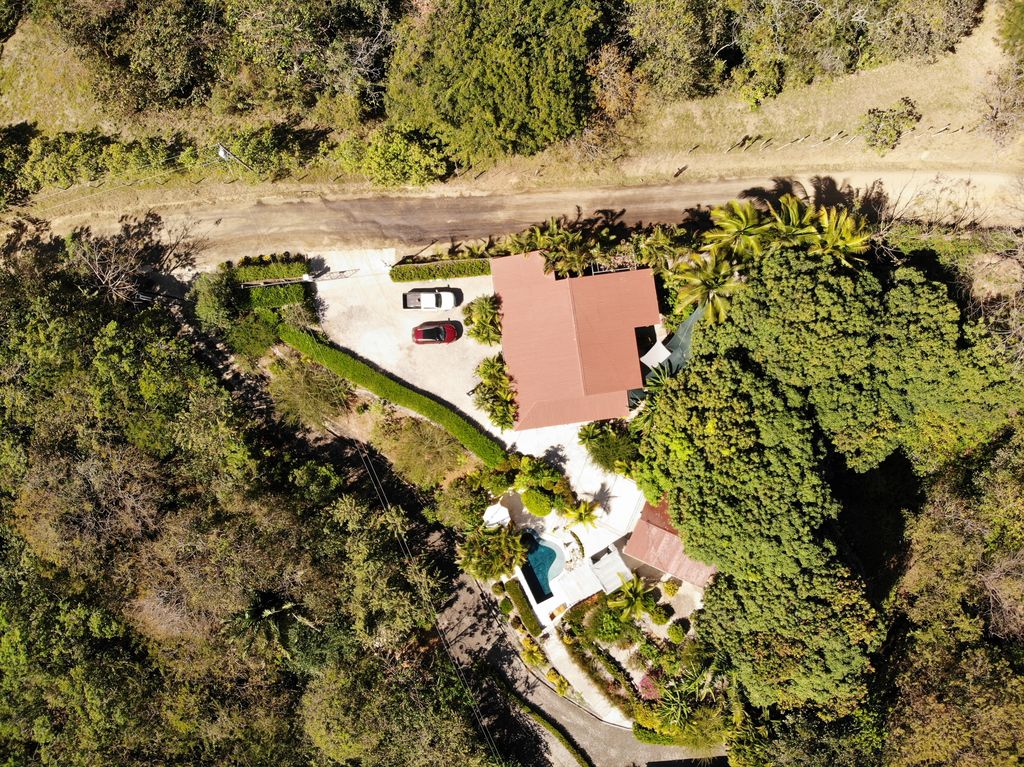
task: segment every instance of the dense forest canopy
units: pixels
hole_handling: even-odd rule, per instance
[[[398,535],[418,536],[426,521],[397,507],[382,509],[345,453],[314,449],[280,422],[264,420],[233,400],[196,349],[180,314],[159,303],[136,303],[148,267],[188,259],[188,252],[157,244],[154,219],[105,239],[82,233],[67,241],[25,224],[5,242],[0,262],[0,370],[0,751],[10,765],[251,764],[298,764],[356,759],[364,765],[492,764],[472,725],[467,694],[443,652],[424,633],[434,618],[426,599],[444,588],[423,548],[411,562],[400,548]],[[113,289],[110,273],[130,275]]]

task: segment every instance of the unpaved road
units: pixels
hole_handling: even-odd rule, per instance
[[[290,190],[291,199],[276,193],[239,200],[193,202],[169,197],[148,207],[162,216],[170,231],[186,227],[206,244],[198,267],[251,254],[288,250],[314,253],[358,247],[398,246],[400,255],[436,243],[500,235],[521,230],[556,215],[589,216],[601,210],[615,211],[626,222],[678,222],[688,208],[711,205],[745,195],[750,189],[773,186],[772,178],[754,177],[715,181],[627,187],[535,191],[510,194],[377,196],[358,198],[307,197]],[[1017,173],[950,171],[857,171],[820,174],[836,186],[863,189],[879,183],[891,202],[902,212],[911,207],[926,217],[940,217],[966,211],[967,217],[985,224],[1019,224],[1024,216],[1016,202],[1021,197]],[[115,227],[120,214],[142,214],[147,209],[104,211],[98,206],[92,213],[55,218],[52,225],[57,233],[86,225],[101,233]],[[810,191],[812,175],[796,178]]]

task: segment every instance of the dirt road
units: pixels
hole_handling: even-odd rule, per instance
[[[287,190],[268,187],[266,193],[248,198],[196,202],[185,199],[147,200],[147,206],[161,215],[170,229],[189,227],[193,235],[207,241],[201,266],[249,254],[288,250],[314,253],[356,247],[397,246],[401,255],[431,244],[515,232],[556,215],[589,216],[604,209],[619,213],[625,222],[679,222],[685,209],[722,202],[774,184],[771,178],[751,177],[716,181],[613,188],[546,190],[507,194],[377,196],[357,198],[310,197],[293,188]],[[1022,215],[1014,201],[1021,196],[1016,173],[953,171],[856,171],[822,175],[826,189],[850,187],[863,190],[877,184],[899,209],[913,208],[926,216],[967,215],[988,224],[1020,223]],[[90,226],[98,232],[112,229],[121,214],[142,214],[147,208],[102,211],[55,218],[54,229],[62,233],[78,226]],[[813,176],[809,174],[796,178],[811,191]]]

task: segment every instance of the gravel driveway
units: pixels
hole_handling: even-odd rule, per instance
[[[460,410],[485,428],[490,426],[485,414],[474,406],[469,392],[475,384],[474,370],[481,360],[498,353],[501,348],[484,346],[465,335],[452,344],[416,345],[411,340],[412,328],[422,322],[450,319],[462,324],[462,306],[447,312],[402,309],[402,294],[410,289],[449,285],[444,281],[394,283],[389,278],[388,267],[396,259],[394,250],[341,251],[318,254],[331,270],[353,270],[350,277],[317,283],[318,295],[324,305],[322,320],[324,329],[337,344],[361,356],[411,385],[435,395]],[[449,286],[462,292],[462,305],[480,296],[494,293],[491,276],[455,279]]]

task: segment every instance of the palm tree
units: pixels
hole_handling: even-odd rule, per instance
[[[633,620],[640,617],[645,610],[652,590],[639,577],[635,577],[628,581],[623,580],[623,585],[615,592],[616,596],[608,601],[609,606],[620,611],[620,617],[624,620]]]
[[[315,630],[314,624],[302,614],[300,605],[273,591],[261,590],[254,593],[248,605],[229,619],[228,624],[233,634],[238,637],[247,639],[247,647],[258,639],[275,648],[286,657],[290,657],[288,646],[290,642],[290,633],[297,623]]]
[[[676,296],[676,310],[695,304],[705,309],[705,319],[714,324],[721,322],[726,317],[731,297],[744,286],[743,280],[736,266],[729,260],[724,252],[712,250],[672,273],[669,283],[678,285]]]
[[[760,256],[762,251],[762,239],[771,226],[763,222],[761,213],[751,202],[740,202],[733,200],[725,207],[719,207],[712,210],[711,215],[716,227],[704,234],[705,244],[702,249],[715,254],[726,250],[743,259]]]
[[[772,244],[773,248],[792,247],[800,247],[812,244],[817,240],[818,231],[815,225],[817,218],[817,212],[813,205],[806,205],[796,197],[790,194],[785,194],[778,201],[778,210],[769,203],[769,211],[774,221],[772,225],[776,236]]]
[[[835,207],[831,208],[823,207],[818,212],[819,237],[808,251],[813,254],[831,255],[849,268],[853,268],[852,261],[862,265],[866,260],[858,257],[869,250],[872,233],[865,220],[843,208]]]
[[[525,637],[523,641],[523,649],[521,655],[524,662],[529,666],[537,668],[543,667],[547,662],[547,657],[539,645],[532,639]]]
[[[458,546],[458,557],[460,566],[468,573],[481,580],[493,580],[510,574],[526,560],[527,549],[521,535],[510,522],[507,527],[479,527],[468,534],[464,542]]]
[[[597,500],[580,500],[576,504],[571,506],[564,511],[563,515],[569,522],[570,527],[580,524],[586,527],[594,527],[599,516],[600,504]]]
[[[500,299],[495,295],[486,295],[477,298],[465,305],[463,309],[464,321],[469,336],[486,345],[495,345],[501,342],[501,323],[502,317]]]

